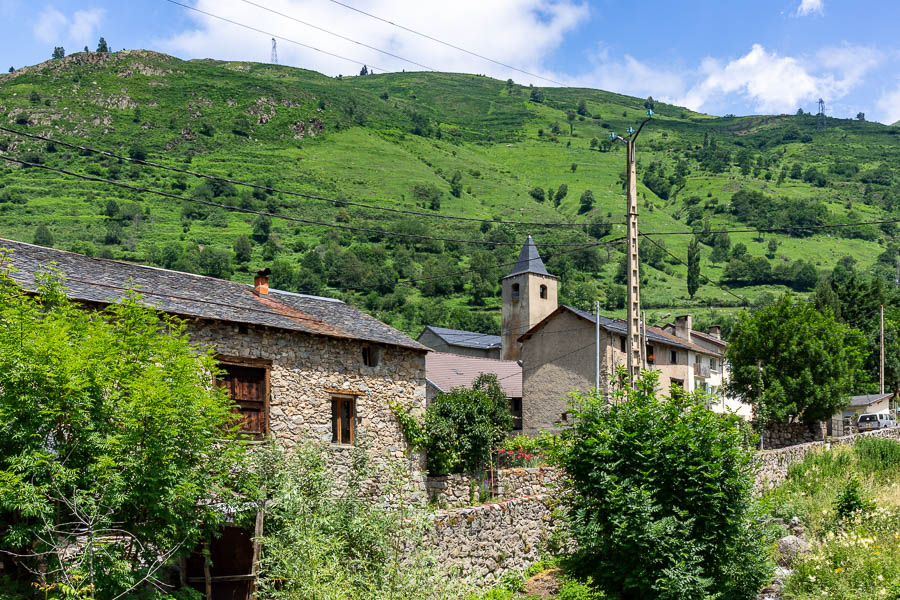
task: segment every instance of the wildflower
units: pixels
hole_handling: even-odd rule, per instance
[[[839,567],[835,569],[834,568],[834,573],[840,573],[844,571],[844,569],[840,567]]]

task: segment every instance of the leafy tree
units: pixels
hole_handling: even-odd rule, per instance
[[[32,90],[29,96],[29,100],[32,105],[36,105],[40,104],[41,98],[40,94],[36,90]]]
[[[860,370],[867,352],[860,332],[838,322],[828,313],[822,314],[810,303],[785,295],[775,304],[753,313],[743,313],[734,327],[726,356],[732,367],[730,391],[753,406],[759,422],[783,421],[790,417],[805,421],[828,419],[845,406],[850,395],[855,392]]]
[[[594,150],[598,148],[599,144],[599,139],[595,137],[591,139],[590,144],[590,149]]]
[[[774,236],[768,240],[767,248],[767,252],[766,256],[770,259],[774,259],[778,246],[778,241]]]
[[[586,189],[582,194],[580,198],[580,203],[579,207],[578,214],[583,214],[593,210],[594,198],[592,190]]]
[[[235,259],[239,264],[243,264],[249,262],[252,256],[252,247],[250,241],[247,236],[242,234],[236,238],[233,248],[235,255]]]
[[[147,159],[147,152],[143,145],[138,142],[135,142],[130,146],[129,151],[129,157],[135,160],[144,161]]]
[[[462,189],[462,177],[461,172],[457,170],[453,174],[450,180],[450,185],[451,189],[450,191],[451,195],[457,198],[461,197]]]
[[[263,243],[269,239],[271,228],[271,218],[265,215],[257,215],[252,224],[252,238],[258,243]]]
[[[648,96],[647,100],[643,103],[644,108],[650,110],[654,110],[655,106],[655,102],[652,96]]]
[[[576,172],[578,166],[577,163],[573,162],[572,164],[571,162],[570,169],[572,173]]]
[[[213,277],[227,279],[231,276],[233,271],[231,254],[227,249],[210,246],[205,246],[201,251],[199,255],[199,264],[202,274]]]
[[[689,245],[688,252],[687,288],[691,300],[700,286],[700,244],[698,239],[694,236]]]
[[[369,71],[366,65],[363,65],[362,69],[360,71],[359,75],[361,76],[365,76],[369,74]]]
[[[578,115],[585,116],[589,115],[586,105],[586,99],[581,99],[577,105],[577,111]]]
[[[545,200],[545,191],[540,187],[535,187],[529,191],[529,194],[535,201],[543,203]]]
[[[607,222],[602,215],[595,216],[586,228],[587,233],[592,237],[598,240],[609,235],[612,231],[612,224]]]
[[[12,66],[10,66],[8,70],[9,73],[13,73],[15,70],[16,69]]]
[[[96,52],[101,53],[110,53],[109,47],[104,37],[100,37],[98,43],[97,47]]]
[[[858,112],[856,116],[856,119],[859,121],[865,121],[865,113],[863,112]]]
[[[789,175],[791,179],[798,180],[802,178],[802,165],[799,163],[793,163],[790,170]]]
[[[570,135],[574,135],[574,124],[576,117],[576,113],[570,110],[566,112],[566,116],[570,127]]]
[[[561,202],[566,196],[568,191],[567,184],[563,183],[556,191],[554,199],[555,206],[559,206]]]
[[[41,224],[36,229],[34,234],[33,243],[38,246],[53,247],[54,239],[51,233],[45,224]]]
[[[530,94],[530,101],[537,103],[544,103],[544,93],[540,88],[532,87]]]
[[[751,515],[754,461],[745,432],[736,416],[716,414],[707,408],[705,395],[677,393],[671,398],[656,398],[657,373],[647,372],[636,382],[634,390],[613,392],[610,397],[573,395],[574,426],[563,431],[557,459],[571,481],[571,493],[565,501],[571,533],[578,545],[573,562],[611,596],[619,598],[655,598],[671,600],[750,600],[771,576],[763,538]]]
[[[220,506],[244,501],[231,492],[232,474],[239,464],[230,402],[222,388],[210,385],[210,373],[216,370],[212,354],[198,351],[186,336],[184,323],[140,306],[136,295],[102,310],[84,310],[67,300],[59,282],[48,276],[38,277],[38,297],[26,296],[4,273],[0,277],[0,426],[0,525],[7,575],[15,574],[38,583],[69,585],[71,598],[152,597],[160,586],[162,558],[182,556],[221,521]]]
[[[52,55],[52,59],[60,59],[64,57],[65,55],[65,51],[63,47],[61,46],[57,46],[56,48],[55,46]]]

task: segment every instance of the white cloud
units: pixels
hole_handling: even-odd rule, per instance
[[[676,101],[696,111],[733,99],[735,95],[743,98],[762,112],[791,112],[804,103],[824,98],[827,102],[843,98],[863,81],[865,75],[881,61],[881,54],[874,49],[848,45],[820,50],[812,60],[788,56],[780,56],[755,43],[746,55],[725,64],[713,58],[704,59],[700,69],[703,78]]]
[[[52,7],[48,7],[38,15],[37,20],[33,27],[33,33],[38,40],[45,43],[61,43],[67,23],[67,18],[60,12]]]
[[[52,6],[47,8],[39,14],[33,26],[33,34],[38,41],[48,44],[67,46],[70,51],[74,51],[86,45],[90,45],[96,42],[98,29],[105,15],[105,11],[101,9],[80,10],[75,12],[70,18]]]
[[[878,120],[886,124],[892,124],[900,120],[900,81],[892,90],[884,91],[876,103],[877,112],[876,117]]]
[[[626,55],[620,60],[610,58],[608,50],[602,46],[589,57],[591,67],[580,75],[566,78],[566,84],[581,87],[592,87],[640,97],[653,96],[658,100],[669,101],[683,94],[686,86],[684,74],[680,70],[654,66],[641,61],[630,55]]]
[[[808,16],[813,14],[817,14],[821,15],[824,14],[824,4],[823,0],[801,0],[801,2],[797,9],[796,16]]]
[[[576,0],[461,0],[455,2],[423,2],[416,0],[365,0],[353,3],[358,8],[513,66],[554,78],[542,65],[543,59],[563,42],[565,34],[589,18],[587,3]],[[271,0],[265,5],[272,9],[442,71],[481,73],[504,79],[510,77],[518,82],[542,85],[546,83],[401,30],[331,3],[314,0]],[[377,70],[423,70],[418,67],[332,36],[241,2],[224,3],[217,0],[196,0],[197,8],[268,32],[363,62]],[[270,47],[268,37],[216,19],[185,10],[185,16],[195,24],[190,28],[158,43],[161,50],[187,57],[214,57],[222,59],[268,61]],[[278,54],[280,63],[312,69],[331,75],[358,73],[359,65],[278,40]]]

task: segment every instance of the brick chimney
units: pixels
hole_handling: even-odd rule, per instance
[[[711,325],[710,327],[709,325],[708,333],[712,336],[718,339],[721,339],[721,327],[718,325]]]
[[[691,343],[692,315],[675,316],[675,336]]]
[[[269,293],[269,286],[268,277],[271,272],[270,268],[266,268],[261,270],[257,271],[254,281],[254,292],[258,295],[265,295]]]

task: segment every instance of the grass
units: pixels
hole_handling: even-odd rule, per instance
[[[438,73],[398,73],[336,79],[293,67],[208,60],[184,61],[152,52],[132,51],[103,56],[79,54],[0,76],[0,124],[124,153],[139,143],[153,161],[331,198],[347,198],[380,206],[422,210],[411,192],[415,184],[435,185],[442,193],[441,214],[503,220],[584,222],[597,217],[621,223],[624,204],[620,179],[625,164],[622,147],[605,153],[590,148],[591,139],[605,140],[611,130],[621,133],[642,118],[644,100],[596,90],[547,87],[543,104],[528,101],[529,88],[475,75]],[[641,135],[638,174],[656,161],[671,174],[677,161],[686,159],[690,172],[676,198],[662,200],[639,182],[641,231],[687,231],[683,199],[695,195],[724,207],[735,190],[748,188],[783,197],[823,200],[836,223],[847,216],[848,204],[863,219],[892,217],[891,204],[868,194],[858,178],[829,175],[830,185],[821,189],[790,178],[780,185],[759,175],[743,175],[735,164],[720,174],[705,173],[690,155],[709,133],[733,153],[745,147],[773,162],[772,175],[796,161],[828,171],[837,158],[851,158],[865,167],[900,165],[897,128],[849,120],[830,120],[826,132],[816,131],[814,116],[716,118],[657,102],[656,116]],[[24,200],[25,204],[0,203],[0,236],[31,242],[37,225],[48,225],[58,248],[89,242],[105,255],[146,263],[152,247],[174,242],[230,248],[238,235],[251,233],[252,215],[225,212],[186,220],[180,202],[4,164],[0,169],[0,190]],[[428,315],[438,315],[442,325],[465,326],[461,315],[483,313],[496,321],[497,286],[485,307],[473,306],[469,282],[458,291],[427,299],[415,288],[385,303],[367,303],[366,294],[331,288],[326,293],[343,297],[415,336]],[[11,155],[37,154],[45,163],[169,192],[183,182],[189,197],[200,182],[170,173],[59,148],[50,153],[45,145],[0,134]],[[726,319],[741,301],[715,285],[704,285],[693,300],[687,296],[685,266],[673,259],[661,271],[645,265],[648,281],[641,293],[651,319],[670,312],[714,311]],[[877,241],[850,240],[823,234],[801,239],[779,234],[776,261],[805,259],[825,271],[843,256],[853,256],[862,270],[871,267],[892,237],[882,233]],[[309,250],[322,252],[332,245],[380,247],[392,253],[396,243],[372,235],[330,232],[314,226],[275,220],[276,256],[298,264]],[[427,234],[468,239],[496,236],[518,242],[531,232],[546,256],[550,243],[593,241],[582,230],[505,226],[483,234],[478,223],[416,218]],[[334,223],[342,207],[326,202],[275,194],[262,198],[223,198],[255,208]],[[562,277],[562,300],[590,304],[574,287],[586,281],[593,296],[602,299],[620,254],[616,248],[597,265],[573,270]],[[413,245],[412,267],[398,277],[416,279],[429,255],[438,255],[465,268],[479,247],[451,244]],[[105,244],[105,206],[109,198],[141,205],[145,217],[124,223],[121,243]],[[352,226],[376,229],[401,228],[410,218],[348,206],[344,215]],[[569,192],[560,205],[536,202],[528,192],[535,187],[558,189],[564,183]],[[235,271],[233,278],[249,282],[252,271],[272,263],[256,243],[250,263]],[[785,290],[778,286],[750,286],[732,291],[749,302]],[[732,243],[744,242],[753,256],[764,256],[768,243],[749,233],[732,235]],[[584,99],[589,112],[570,136],[565,114]],[[660,238],[674,255],[686,260],[689,235]],[[717,282],[725,265],[709,263],[710,247],[702,246],[702,274]],[[741,227],[728,211],[719,212],[707,210],[713,227]],[[517,248],[497,247],[488,250],[497,263],[514,259]],[[594,210],[578,215],[579,199],[588,188],[594,192]],[[449,180],[456,170],[463,176],[460,198],[451,195]],[[792,128],[812,138],[807,144],[783,139]],[[322,130],[311,136],[308,128],[321,120]],[[307,135],[294,137],[301,120]],[[623,226],[615,225],[611,237],[624,234]],[[553,123],[560,124],[560,135],[549,134]]]
[[[840,447],[810,455],[803,462],[791,467],[786,483],[762,497],[762,505],[769,515],[785,518],[799,516],[806,526],[812,551],[795,566],[794,573],[786,580],[785,597],[793,600],[879,598],[900,599],[900,574],[896,567],[900,560],[900,441],[874,438],[859,441],[855,447]],[[857,510],[848,513],[848,506]]]

